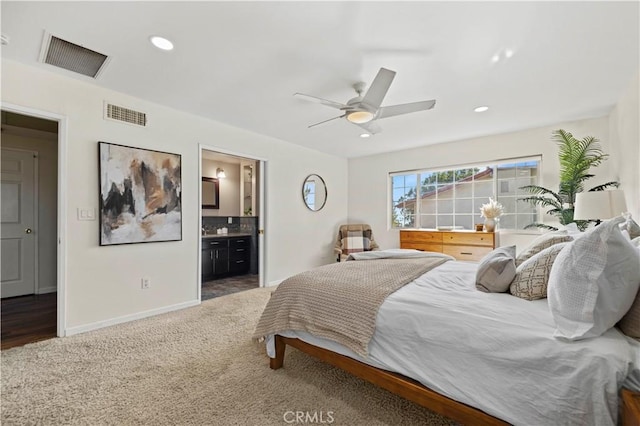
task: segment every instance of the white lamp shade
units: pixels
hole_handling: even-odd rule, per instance
[[[594,191],[577,193],[574,208],[574,220],[605,220],[613,218],[620,215],[627,210],[624,193],[624,191],[619,189],[614,190]]]

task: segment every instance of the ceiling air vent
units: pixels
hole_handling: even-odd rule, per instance
[[[140,126],[146,126],[147,120],[146,113],[141,112],[119,106],[108,103],[105,103],[105,118],[113,120],[127,123]]]
[[[108,62],[109,58],[108,56],[73,43],[64,40],[49,34],[45,34],[41,56],[41,61],[48,64],[87,76],[93,78],[97,78]]]

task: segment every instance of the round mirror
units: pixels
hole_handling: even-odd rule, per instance
[[[307,176],[303,183],[302,194],[305,205],[312,211],[318,211],[322,209],[326,203],[327,191],[324,180],[318,174],[312,174]]]

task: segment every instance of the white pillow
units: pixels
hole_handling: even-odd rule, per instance
[[[580,237],[584,235],[584,232],[580,231],[580,230],[575,222],[573,222],[566,225],[564,225],[563,230],[565,231],[571,236],[575,239]]]
[[[566,246],[558,255],[552,267],[547,291],[550,310],[556,326],[555,336],[576,340],[599,336],[618,322],[630,308],[640,284],[640,259],[635,248],[623,236],[618,226],[625,218],[619,217],[605,222],[589,231],[581,238]]]

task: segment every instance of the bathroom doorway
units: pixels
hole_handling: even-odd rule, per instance
[[[200,145],[200,253],[199,259],[200,263],[199,297],[201,301],[241,291],[264,286],[264,215],[262,206],[264,205],[264,171],[266,162],[262,159],[249,157],[241,154],[222,151],[216,148]]]

